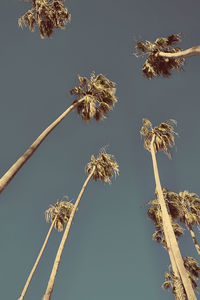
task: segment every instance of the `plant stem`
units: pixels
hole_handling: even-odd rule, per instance
[[[73,104],[64,112],[52,123],[48,126],[32,144],[26,151],[10,168],[0,179],[0,193],[2,192],[16,174],[26,162],[33,154],[39,146],[52,130],[67,116],[69,112],[75,108],[77,104],[84,100],[80,98],[80,100]]]
[[[196,297],[190,280],[185,269],[183,261],[178,245],[169,216],[167,210],[162,190],[160,182],[157,164],[154,146],[155,135],[153,135],[150,148],[152,158],[156,187],[158,193],[158,197],[159,203],[161,207],[163,224],[164,235],[165,235],[167,243],[169,243],[168,248],[171,248],[171,251],[179,273],[188,298],[188,300],[196,300]]]
[[[187,225],[188,229],[189,230],[194,244],[197,252],[200,257],[200,248],[198,244],[193,230],[191,226]]]
[[[61,257],[69,232],[73,219],[79,203],[87,185],[92,176],[94,172],[96,167],[94,166],[84,183],[81,190],[75,203],[69,219],[61,241],[57,253],[49,280],[46,290],[46,291],[43,297],[43,300],[50,300],[54,285],[58,269],[60,263]]]
[[[173,53],[159,52],[158,53],[159,56],[170,58],[184,58],[193,56],[200,55],[200,46],[194,46],[194,47],[178,52]]]
[[[35,263],[30,273],[26,282],[23,290],[19,298],[17,299],[19,300],[23,300],[28,288],[33,276],[36,269],[41,258],[48,241],[50,235],[56,220],[56,218],[55,218],[51,225],[47,234],[45,240],[41,249],[39,253]]]

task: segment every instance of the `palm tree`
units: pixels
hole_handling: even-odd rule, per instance
[[[32,8],[27,11],[18,21],[19,26],[22,27],[23,25],[28,26],[31,31],[35,31],[35,25],[37,24],[39,28],[41,38],[48,37],[52,35],[55,28],[59,28],[63,29],[65,28],[65,24],[69,22],[71,18],[71,16],[68,12],[67,8],[61,3],[65,1],[66,0],[26,0],[26,2],[32,2]]]
[[[57,231],[61,231],[63,230],[66,223],[68,222],[69,218],[74,206],[71,202],[65,201],[63,201],[66,196],[64,196],[61,201],[56,203],[55,205],[51,205],[49,209],[47,210],[46,210],[45,214],[47,222],[51,220],[51,225],[47,234],[44,242],[40,251],[33,267],[30,273],[26,282],[23,290],[18,300],[23,300],[28,288],[33,276],[41,258],[46,246],[53,228],[54,227]]]
[[[148,202],[149,206],[150,204],[152,206],[148,209],[147,213],[149,217],[153,222],[155,226],[156,231],[153,233],[152,238],[159,243],[161,243],[163,247],[167,250],[167,245],[166,240],[164,234],[163,228],[162,213],[160,205],[158,199],[158,194],[156,191],[155,196],[156,194],[156,199]],[[173,230],[177,239],[184,234],[184,230],[179,224],[174,222],[175,218],[173,217],[175,216],[170,213],[171,209],[169,207],[168,202],[166,202],[167,210],[169,214],[172,224]],[[164,198],[166,201],[165,193],[166,195],[166,189],[163,188],[162,190],[163,192]]]
[[[172,288],[172,292],[174,293],[177,300],[179,299],[182,300],[186,300],[187,298],[185,291],[183,291],[183,287],[180,281],[177,281],[177,279],[172,270],[171,271],[171,266],[169,266],[169,272],[166,272],[164,278],[165,276],[165,280],[163,284],[162,283],[162,288],[167,289]],[[196,280],[199,278],[200,266],[196,260],[194,258],[186,256],[184,259],[184,265],[185,267],[189,277],[192,283],[193,288],[196,290],[198,290],[198,288]],[[178,293],[176,292],[179,291]]]
[[[151,153],[152,159],[157,192],[158,194],[158,198],[162,213],[163,227],[165,239],[166,239],[167,247],[175,276],[181,280],[189,300],[197,299],[194,292],[190,281],[185,269],[183,261],[178,245],[173,229],[172,225],[166,206],[160,182],[157,164],[155,152],[160,151],[164,151],[170,158],[171,156],[169,148],[175,144],[174,141],[174,136],[176,133],[173,126],[177,122],[174,120],[170,120],[161,124],[153,129],[151,122],[147,119],[143,119],[143,125],[140,132],[144,137],[144,147]]]
[[[197,242],[193,228],[194,225],[200,225],[200,200],[197,194],[193,193],[189,193],[186,189],[184,192],[179,192],[181,193],[177,194],[173,192],[167,192],[166,196],[166,200],[169,204],[174,203],[174,207],[176,205],[177,214],[175,218],[181,220],[179,221],[185,224],[190,233],[196,249],[198,254],[200,255],[200,248]]]
[[[148,202],[148,204],[152,206],[148,209],[148,215],[153,222],[155,226],[156,230],[152,236],[155,241],[162,244],[162,245],[169,253],[171,264],[173,267],[174,273],[173,271],[174,277],[173,276],[174,281],[174,286],[173,291],[176,298],[176,300],[183,300],[185,295],[185,293],[178,271],[177,267],[175,262],[170,247],[168,250],[167,245],[167,242],[164,234],[163,227],[162,214],[161,207],[158,200],[158,193],[156,192],[155,191],[156,199]],[[183,235],[183,229],[179,224],[175,223],[174,224],[174,219],[172,215],[170,214],[172,225],[175,235],[178,240],[179,236]],[[163,188],[163,195],[166,191],[167,190]],[[167,206],[168,211],[169,211],[169,207]]]
[[[143,66],[142,70],[143,74],[147,79],[151,79],[158,76],[162,75],[164,77],[168,77],[172,74],[170,71],[174,69],[177,70],[183,70],[182,66],[184,65],[185,59],[187,57],[196,55],[200,55],[200,46],[196,46],[183,51],[181,48],[173,47],[176,43],[181,41],[180,34],[174,34],[166,38],[162,37],[156,39],[153,43],[149,41],[137,41],[136,50],[135,56],[137,57],[141,56],[148,55],[148,57]]]
[[[75,95],[76,97],[74,101],[70,107],[64,112],[52,123],[48,126],[25,152],[10,168],[0,179],[0,193],[2,192],[15,175],[25,163],[32,155],[43,141],[48,135],[68,114],[68,113],[74,109],[77,109],[78,113],[82,116],[83,120],[87,122],[92,118],[100,122],[114,106],[118,99],[115,96],[115,83],[114,83],[101,74],[100,74],[95,77],[95,73],[92,73],[89,81],[86,77],[78,76],[79,81],[80,85],[74,88],[70,91],[71,95]]]
[[[53,291],[55,280],[62,254],[69,232],[75,213],[77,209],[82,196],[87,185],[91,177],[94,181],[101,180],[105,182],[111,183],[110,179],[115,173],[115,177],[119,173],[118,165],[113,156],[105,152],[105,148],[102,148],[98,155],[96,159],[93,154],[91,157],[91,162],[88,163],[86,170],[89,175],[88,176],[84,183],[75,203],[65,230],[59,247],[57,253],[52,270],[46,290],[44,297],[43,295],[43,300],[49,300]]]

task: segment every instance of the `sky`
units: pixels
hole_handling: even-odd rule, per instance
[[[106,119],[99,123],[93,120],[86,125],[75,111],[71,112],[40,146],[31,158],[16,175],[0,196],[0,234],[1,238],[0,273],[1,298],[7,300],[18,299],[50,226],[45,220],[44,211],[67,194],[70,200],[75,201],[87,175],[84,169],[92,154],[96,156],[102,146],[108,145],[107,152],[114,155],[119,165],[120,175],[112,180],[112,184],[90,181],[82,198],[70,231],[69,237],[65,246],[51,299],[56,300],[66,299],[75,300],[106,300],[157,299],[170,300],[175,298],[170,291],[165,291],[161,287],[170,262],[167,252],[151,238],[155,228],[147,215],[147,207],[143,205],[154,198],[155,187],[151,156],[144,148],[140,133],[143,118],[149,119],[154,127],[171,118],[177,120],[177,129],[176,146],[172,151],[172,161],[163,152],[157,155],[161,182],[163,186],[176,193],[185,190],[200,194],[199,175],[200,151],[199,128],[199,56],[188,58],[182,72],[174,71],[169,79],[157,78],[150,81],[144,78],[141,71],[145,58],[137,58],[132,54],[135,50],[135,38],[153,41],[158,37],[165,37],[175,33],[182,33],[182,41],[179,46],[184,49],[199,45],[199,19],[200,3],[196,0],[177,0],[175,5],[174,1],[108,0],[95,1],[90,0],[80,1],[69,0],[65,3],[71,15],[71,21],[64,30],[56,30],[50,39],[41,39],[37,28],[34,33],[18,27],[18,19],[31,7],[30,3],[11,0],[0,0],[1,45],[0,50],[0,97],[1,101],[0,118],[1,145],[0,150],[0,172],[2,176],[49,124],[71,105],[74,99],[68,92],[78,84],[77,74],[88,77],[94,70],[96,75],[101,73],[116,84],[116,96],[118,101]],[[62,235],[54,230],[25,298],[29,300],[41,299],[45,291],[53,263]],[[186,232],[179,243],[182,256],[192,256],[198,260],[191,238]],[[199,242],[199,232],[196,231]]]

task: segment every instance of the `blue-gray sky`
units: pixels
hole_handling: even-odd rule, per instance
[[[171,162],[162,152],[158,156],[161,183],[171,191],[179,192],[185,189],[200,194],[199,179],[199,153],[200,149],[199,134],[199,57],[187,58],[184,72],[176,72],[168,79],[159,78],[149,81],[142,76],[141,71],[144,59],[137,59],[133,54],[135,45],[134,38],[150,39],[182,32],[182,42],[179,46],[185,49],[199,44],[199,19],[200,3],[196,0],[158,1],[125,0],[77,1],[70,0],[64,3],[73,17],[65,30],[57,30],[51,39],[41,39],[38,30],[33,33],[26,29],[19,29],[17,19],[30,8],[30,4],[12,0],[0,0],[1,41],[0,54],[1,103],[0,118],[1,145],[0,150],[0,171],[2,175],[52,121],[54,121],[74,100],[69,94],[69,90],[78,84],[77,74],[89,77],[91,72],[101,73],[116,83],[118,102],[114,109],[102,123],[91,122],[86,125],[74,111],[49,135],[0,196],[0,234],[1,238],[0,273],[1,299],[10,300],[18,298],[50,225],[45,222],[44,210],[67,194],[74,202],[86,177],[85,166],[90,159],[91,154],[96,155],[102,146],[109,145],[108,152],[114,155],[120,167],[120,176],[112,180],[112,185],[90,182],[82,199],[71,229],[69,238],[65,247],[55,284],[52,299],[89,300],[174,299],[174,295],[160,288],[164,278],[164,272],[168,270],[169,260],[167,253],[161,246],[152,240],[153,225],[147,217],[146,209],[141,207],[145,202],[154,199],[155,185],[150,154],[144,148],[139,132],[143,118],[147,118],[155,125],[170,118],[176,119],[178,123],[177,130],[179,134]],[[42,299],[62,234],[54,231],[25,298],[29,300]],[[183,256],[193,256],[198,259],[189,235],[185,235],[180,241],[180,246]]]

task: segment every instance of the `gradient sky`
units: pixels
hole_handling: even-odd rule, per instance
[[[0,234],[1,238],[0,275],[1,299],[14,300],[20,295],[26,279],[40,249],[49,227],[44,218],[44,210],[67,194],[74,202],[86,177],[85,166],[90,160],[92,154],[96,155],[102,146],[109,145],[107,151],[115,156],[120,168],[120,176],[112,180],[112,185],[90,182],[79,205],[61,261],[51,300],[130,300],[134,299],[167,300],[174,299],[173,293],[160,289],[166,272],[170,263],[167,252],[158,244],[152,240],[153,225],[146,215],[147,208],[142,207],[145,202],[154,199],[155,186],[151,158],[150,154],[143,148],[143,143],[139,133],[142,123],[142,118],[148,118],[154,126],[170,118],[176,119],[178,123],[177,130],[176,147],[173,151],[173,159],[169,160],[163,153],[158,154],[158,159],[161,183],[170,190],[176,192],[187,190],[200,194],[199,175],[200,152],[199,125],[199,57],[188,58],[183,72],[174,72],[169,79],[160,78],[149,81],[142,76],[141,71],[145,58],[136,59],[133,55],[135,44],[134,38],[153,41],[158,37],[182,32],[182,42],[179,46],[185,49],[199,44],[199,19],[200,3],[196,0],[178,0],[174,1],[108,0],[96,1],[92,0],[76,1],[70,0],[65,3],[73,17],[65,30],[57,30],[51,39],[41,39],[38,30],[33,33],[26,28],[22,29],[18,27],[17,20],[30,8],[30,4],[12,0],[0,0],[1,41],[0,54],[1,103],[0,116],[1,145],[0,150],[0,171],[2,176],[16,160],[50,123],[56,119],[73,101],[68,91],[78,84],[77,74],[89,77],[91,72],[101,73],[116,83],[118,103],[103,122],[99,123],[92,121],[88,124],[84,123],[76,112],[72,112],[46,139],[32,157],[23,167],[0,196]],[[27,300],[42,299],[62,234],[54,231],[25,298]],[[190,237],[187,233],[180,240],[180,247],[183,256],[192,256],[198,259]]]

